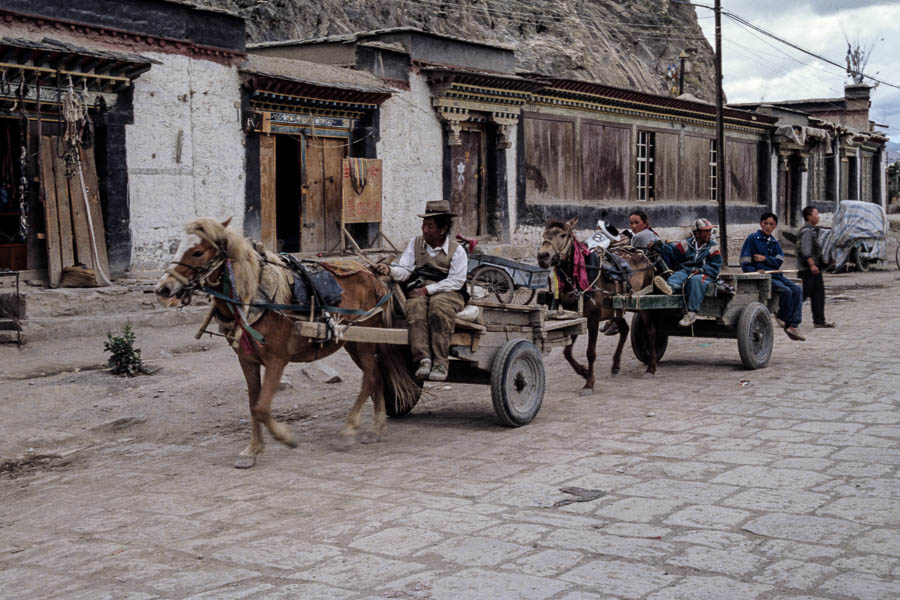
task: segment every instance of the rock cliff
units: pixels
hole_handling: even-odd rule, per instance
[[[595,81],[614,86],[667,95],[673,81],[665,79],[669,64],[678,64],[678,55],[685,50],[689,57],[685,77],[685,91],[707,101],[714,101],[713,51],[703,36],[693,7],[665,0],[547,0],[532,2],[520,0],[270,0],[193,0],[198,4],[229,10],[246,17],[249,42],[310,38],[401,26],[415,26],[427,31],[513,46],[516,50],[520,71]]]

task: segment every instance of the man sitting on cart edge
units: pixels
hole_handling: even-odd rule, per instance
[[[772,235],[777,225],[777,216],[771,212],[765,212],[760,217],[760,230],[748,236],[742,247],[740,258],[741,268],[745,272],[781,271],[784,260],[784,253],[777,239]],[[802,289],[785,277],[782,272],[771,273],[772,290],[779,292],[779,309],[776,317],[784,324],[784,330],[790,339],[805,342],[805,338],[798,328],[802,320]]]
[[[422,218],[422,235],[412,239],[398,260],[390,265],[379,264],[372,268],[380,275],[389,275],[394,281],[407,282],[406,312],[412,356],[417,368],[415,375],[419,380],[443,381],[447,379],[449,362],[449,341],[454,329],[456,314],[466,305],[463,293],[466,283],[468,261],[465,249],[450,237],[454,216],[446,200],[426,201],[425,213],[417,215]]]
[[[653,246],[675,271],[668,279],[668,285],[674,293],[682,292],[685,296],[686,314],[679,322],[679,326],[686,327],[693,324],[709,284],[716,281],[722,266],[722,258],[716,243],[712,238],[713,225],[708,219],[700,218],[694,222],[692,236],[679,242],[665,243],[658,241]]]

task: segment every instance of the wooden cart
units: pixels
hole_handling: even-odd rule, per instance
[[[540,409],[545,390],[545,374],[542,357],[554,348],[570,344],[572,336],[586,334],[586,319],[575,313],[560,314],[550,311],[544,306],[520,306],[479,301],[474,303],[481,308],[481,317],[477,323],[458,320],[449,344],[451,358],[447,382],[490,385],[494,409],[502,424],[514,427],[525,425],[532,421]],[[371,342],[401,345],[408,345],[408,331],[404,326],[388,329],[356,326],[345,323],[338,326],[338,334],[346,341]],[[325,323],[300,321],[295,325],[301,334],[312,339],[326,339],[329,334]],[[388,415],[394,417],[408,413],[414,406],[398,409],[392,389],[385,387],[385,401]],[[402,321],[394,325],[406,325]]]
[[[770,359],[774,340],[774,331],[770,310],[774,310],[778,297],[773,291],[770,275],[755,273],[722,273],[721,278],[735,289],[734,294],[717,292],[715,285],[710,285],[699,311],[697,321],[690,327],[679,327],[678,322],[684,313],[684,301],[681,295],[614,295],[610,300],[614,308],[632,311],[649,310],[656,328],[656,344],[657,358],[662,359],[670,336],[721,338],[736,339],[742,363],[748,369],[764,368]],[[646,365],[649,361],[646,332],[642,319],[634,317],[631,322],[631,343],[635,356]]]

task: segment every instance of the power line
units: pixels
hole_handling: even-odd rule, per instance
[[[741,16],[726,10],[720,10],[721,14],[727,16],[736,22],[750,28],[779,42],[826,63],[837,67],[845,71],[847,67],[828,58],[811,51],[797,44],[754,24]],[[880,84],[895,88],[900,89],[900,85],[895,84],[861,73],[863,77]],[[689,5],[714,10],[715,8],[708,5],[691,2],[687,0],[669,0],[674,3]],[[895,0],[895,3],[900,3],[900,0]]]
[[[728,11],[721,12],[736,22],[759,32],[760,33],[824,62],[845,70],[846,66],[806,49],[801,46],[764,29],[735,14]],[[863,77],[880,84],[895,88],[900,89],[900,85],[895,84],[861,73]]]

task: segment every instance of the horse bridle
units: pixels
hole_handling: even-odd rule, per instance
[[[201,266],[190,265],[176,260],[171,261],[164,272],[184,286],[176,295],[184,305],[190,304],[192,293],[204,287],[215,286],[221,282],[221,278],[215,281],[211,280],[211,276],[222,267],[227,259],[226,253],[214,243],[208,239],[206,240],[216,250],[216,254]],[[175,270],[173,266],[182,266],[192,271],[191,278],[186,277]]]

